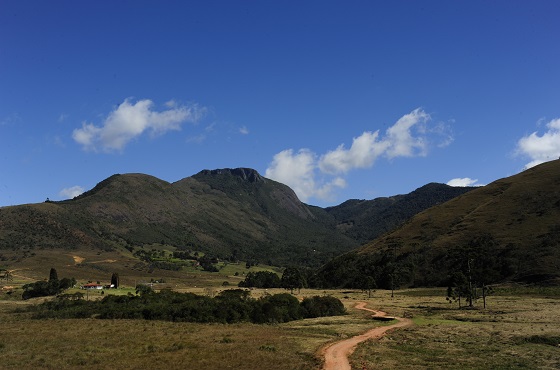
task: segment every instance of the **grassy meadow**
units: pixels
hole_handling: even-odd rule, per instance
[[[38,368],[67,369],[79,368],[114,369],[132,369],[149,368],[182,369],[186,368],[207,369],[320,369],[321,360],[315,352],[325,343],[361,333],[372,325],[360,315],[352,315],[302,320],[279,325],[231,324],[201,324],[138,320],[60,319],[38,320],[32,319],[31,314],[21,309],[33,301],[2,300],[0,304],[0,317],[3,335],[0,341],[0,368],[7,369]],[[302,297],[324,293],[303,289],[298,296]],[[274,289],[271,293],[282,292]],[[264,294],[263,290],[254,295]]]
[[[409,328],[391,332],[379,341],[368,341],[359,346],[351,357],[352,367],[358,369],[394,369],[398,368],[417,369],[435,368],[457,369],[560,369],[560,288],[531,288],[498,289],[494,295],[489,297],[487,309],[482,309],[482,300],[476,303],[477,309],[457,309],[457,303],[447,303],[443,298],[445,292],[431,289],[398,292],[394,298],[373,299],[372,306],[394,314],[412,316],[415,325]]]
[[[17,287],[13,294],[0,293],[0,321],[3,327],[0,342],[0,368],[5,369],[110,369],[185,369],[321,369],[320,349],[327,344],[361,333],[374,326],[389,324],[370,319],[367,313],[352,308],[359,301],[367,301],[370,308],[382,310],[392,315],[412,317],[416,326],[391,332],[383,338],[362,343],[349,359],[354,369],[434,368],[461,369],[560,369],[560,288],[495,288],[495,294],[489,297],[487,309],[482,309],[482,301],[477,302],[477,309],[458,309],[457,303],[447,303],[444,289],[418,289],[397,291],[392,299],[390,291],[376,290],[371,297],[361,291],[321,290],[302,290],[295,295],[301,299],[308,296],[329,294],[343,300],[349,315],[301,320],[277,325],[235,324],[203,324],[134,320],[66,319],[35,320],[23,308],[43,299],[19,300],[17,286],[27,281],[16,276],[11,284]],[[246,266],[232,265],[225,266],[219,273],[208,273],[192,270],[182,280],[167,276],[165,284],[156,284],[154,288],[165,287],[212,296],[223,289],[233,288],[242,278]],[[286,291],[278,289],[255,289],[250,292],[253,297]],[[116,290],[105,290],[104,294],[135,294],[132,285]],[[100,291],[90,291],[88,299],[103,298]],[[231,286],[223,286],[223,281],[228,281]]]

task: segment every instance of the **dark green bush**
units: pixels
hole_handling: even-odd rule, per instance
[[[341,301],[334,297],[328,296],[314,296],[312,297],[304,299],[301,304],[303,312],[304,318],[310,318],[328,316],[334,316],[347,314],[345,308]]]
[[[61,318],[73,318],[96,317],[103,319],[138,319],[195,322],[206,323],[210,322],[227,323],[245,322],[264,323],[281,323],[308,317],[316,317],[330,315],[340,315],[345,313],[342,303],[334,297],[315,297],[309,298],[300,303],[297,298],[287,293],[268,296],[258,299],[250,298],[250,291],[239,289],[225,290],[214,298],[187,293],[180,293],[169,290],[163,290],[158,293],[151,291],[136,295],[131,294],[124,296],[107,295],[101,301],[87,301],[70,297],[47,302],[34,307],[35,317],[40,318],[54,317]]]

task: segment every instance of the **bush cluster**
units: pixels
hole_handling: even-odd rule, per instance
[[[246,275],[245,280],[238,283],[239,287],[243,287],[268,288],[277,288],[281,287],[281,281],[277,274],[273,272],[267,271],[259,271],[255,272],[250,272]]]
[[[35,318],[72,318],[97,317],[103,319],[138,319],[175,321],[179,322],[222,323],[250,322],[255,323],[281,323],[306,318],[336,315],[342,315],[346,313],[344,307],[340,301],[333,297],[326,297],[317,296],[305,299],[300,303],[296,297],[286,293],[266,296],[259,299],[250,298],[250,291],[239,289],[224,291],[214,298],[188,293],[180,293],[169,290],[163,290],[159,292],[147,291],[137,295],[130,294],[125,296],[108,295],[99,301],[93,301],[58,299],[38,305],[35,309]]]
[[[22,297],[25,301],[30,298],[38,297],[51,296],[56,295],[73,286],[76,284],[76,280],[73,278],[63,278],[59,280],[56,275],[56,270],[54,276],[51,269],[51,275],[48,281],[38,281],[34,283],[25,284],[23,287],[23,292]]]

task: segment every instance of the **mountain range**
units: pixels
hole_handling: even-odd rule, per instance
[[[260,175],[257,171],[246,168],[204,170],[190,177],[171,183],[143,174],[116,174],[98,183],[94,188],[71,200],[22,205],[0,208],[0,257],[6,266],[32,257],[37,250],[69,251],[90,250],[120,252],[128,256],[131,249],[157,243],[172,246],[179,250],[199,251],[222,259],[254,261],[280,266],[295,265],[317,267],[339,255],[354,249],[399,225],[418,212],[472,190],[472,188],[456,188],[441,184],[428,184],[408,194],[370,200],[349,200],[336,207],[322,208],[303,204],[289,187]]]
[[[555,160],[532,168],[513,176],[496,181],[421,212],[400,226],[353,251],[338,257],[325,265],[318,273],[327,286],[354,286],[361,276],[375,276],[379,286],[388,287],[393,284],[403,286],[437,286],[446,285],[453,274],[459,272],[477,279],[479,284],[507,281],[517,281],[526,283],[557,284],[560,280],[560,160]]]
[[[5,268],[29,268],[57,256],[72,256],[105,254],[123,262],[122,271],[134,267],[139,258],[131,251],[160,245],[179,251],[197,251],[212,257],[232,261],[250,261],[279,266],[303,266],[317,269],[316,278],[324,287],[357,287],[364,276],[373,276],[379,287],[444,285],[455,272],[473,275],[487,283],[506,281],[537,282],[557,282],[560,276],[560,160],[545,163],[515,175],[478,188],[451,187],[443,184],[430,183],[408,194],[367,200],[349,200],[337,206],[324,208],[303,204],[289,187],[260,175],[257,171],[246,168],[206,170],[173,183],[142,174],[116,174],[102,181],[90,190],[71,200],[5,207],[0,208],[0,260]]]

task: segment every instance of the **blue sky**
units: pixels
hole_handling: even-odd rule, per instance
[[[4,1],[0,3],[0,206],[70,198],[115,173],[147,173],[172,183],[205,169],[249,167],[292,187],[303,202],[321,206],[336,205],[350,198],[367,199],[409,192],[429,182],[461,184],[484,184],[519,172],[527,166],[560,157],[560,3],[556,1],[505,1],[117,1],[76,2],[72,1]]]

